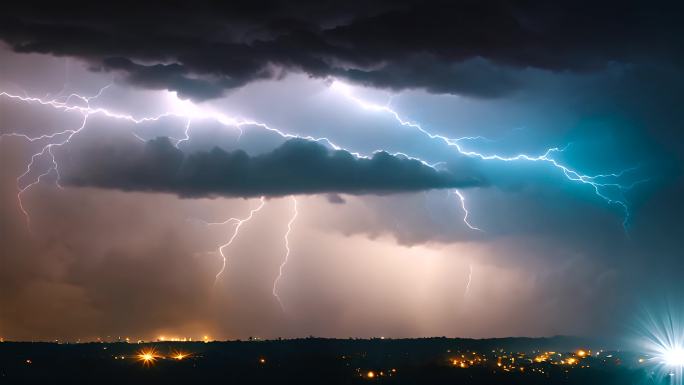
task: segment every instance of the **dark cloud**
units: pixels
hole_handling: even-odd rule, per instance
[[[241,150],[227,152],[217,147],[208,152],[198,152],[187,155],[172,145],[168,138],[160,138],[146,142],[146,146],[95,146],[76,154],[71,154],[64,165],[63,180],[72,185],[111,188],[129,191],[145,191],[172,192],[184,197],[231,196],[235,197],[276,196],[323,193],[376,194],[446,188],[466,187],[483,184],[472,177],[463,178],[446,171],[438,171],[418,161],[382,152],[375,153],[371,158],[357,158],[348,152],[340,150],[332,151],[317,142],[297,139],[291,139],[269,153],[251,156]]]
[[[637,165],[649,180],[626,194],[632,213],[627,232],[621,227],[622,209],[597,197],[590,186],[570,182],[549,164],[481,162],[442,152],[432,142],[404,139],[410,146],[387,147],[374,136],[375,126],[342,119],[347,110],[328,115],[318,104],[297,104],[311,95],[287,82],[268,85],[261,95],[231,95],[245,104],[224,103],[245,114],[273,122],[278,108],[307,117],[277,127],[322,127],[321,136],[333,134],[346,146],[364,152],[381,146],[446,161],[454,176],[483,174],[491,187],[464,190],[470,223],[484,231],[473,231],[464,224],[459,198],[445,190],[423,193],[357,197],[344,194],[345,206],[329,204],[331,196],[298,197],[299,215],[290,235],[292,254],[279,289],[289,313],[285,318],[272,295],[273,278],[278,274],[284,252],[282,238],[293,211],[291,199],[273,199],[244,227],[228,251],[230,265],[217,286],[213,282],[222,260],[216,252],[231,230],[221,226],[205,226],[193,218],[221,222],[230,217],[244,218],[259,202],[239,199],[178,199],[170,194],[126,193],[112,189],[54,188],[54,171],[23,195],[23,204],[31,215],[31,235],[17,203],[16,179],[40,145],[9,137],[0,141],[0,250],[0,328],[6,338],[30,339],[81,338],[116,335],[148,338],[169,332],[222,337],[327,335],[339,337],[385,335],[459,335],[476,336],[572,333],[610,335],[631,316],[636,302],[682,292],[682,194],[682,72],[653,66],[618,66],[604,75],[534,73],[537,82],[551,82],[546,92],[525,99],[522,92],[509,100],[522,109],[520,120],[498,100],[465,101],[428,95],[396,107],[422,120],[435,114],[434,105],[445,99],[465,104],[464,109],[444,109],[444,122],[424,126],[446,131],[448,127],[486,127],[488,117],[495,116],[503,127],[534,120],[536,113],[549,117],[542,125],[554,144],[574,143],[557,159],[591,174]],[[55,148],[63,178],[84,176],[139,189],[146,175],[187,163],[189,158],[167,143],[155,141],[148,150],[130,135],[131,130],[147,138],[163,135],[182,136],[185,121],[166,120],[142,127],[93,115],[86,128],[69,145]],[[244,135],[215,123],[193,121],[192,140],[180,146],[188,154],[218,146],[246,149],[252,160],[282,143],[282,136],[245,127]],[[36,135],[79,126],[81,116],[2,99],[0,108],[2,132],[17,130]],[[39,55],[15,55],[45,62],[40,66],[6,60],[2,79],[35,86],[27,93],[41,95],[46,90],[41,71],[53,71],[55,93],[63,84],[63,61]],[[487,151],[514,154],[519,145],[536,155],[540,145],[528,126],[506,141],[479,144]],[[118,100],[144,108],[156,101],[130,98],[128,93],[113,93],[114,86],[97,102],[105,107]],[[557,128],[588,117],[601,119],[602,125],[580,123],[569,135]],[[169,172],[151,179],[154,191],[168,191]],[[92,91],[108,81],[108,77],[93,72]],[[461,296],[469,276],[469,263],[473,266],[470,293]],[[261,97],[287,85],[280,99]],[[249,101],[266,106],[258,111],[249,110]],[[28,83],[10,69],[27,71]],[[466,124],[456,118],[463,115],[473,115]],[[85,71],[71,77],[83,83]],[[404,131],[394,129],[382,135],[389,137]],[[477,103],[488,105],[477,113]]]
[[[555,71],[589,71],[603,68],[610,63],[654,61],[681,63],[683,29],[679,19],[683,6],[678,2],[609,1],[605,2],[571,1],[552,2],[537,1],[379,2],[287,2],[274,0],[243,3],[199,1],[188,4],[178,2],[93,4],[86,2],[59,3],[59,7],[36,6],[26,2],[8,4],[0,19],[0,38],[20,52],[36,52],[80,57],[90,61],[96,69],[124,71],[129,82],[145,87],[170,89],[192,98],[205,99],[219,96],[223,91],[259,79],[280,77],[287,71],[303,72],[315,77],[334,76],[373,86],[396,89],[419,88],[438,93],[455,93],[481,97],[494,97],[507,94],[520,87],[521,78],[512,70],[531,68]]]
[[[220,97],[226,88],[231,88],[237,85],[225,79],[216,79],[214,82],[207,79],[195,79],[188,77],[188,69],[178,64],[158,64],[150,66],[146,66],[134,63],[130,59],[118,57],[105,59],[103,62],[106,68],[116,71],[122,71],[125,75],[125,79],[131,84],[150,89],[171,89],[176,90],[181,98],[207,99]]]
[[[335,204],[344,204],[347,202],[346,201],[341,195],[333,193],[329,194],[326,194],[327,201],[330,203]]]

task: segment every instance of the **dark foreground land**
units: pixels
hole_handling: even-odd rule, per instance
[[[499,339],[477,340],[437,338],[423,339],[403,339],[339,340],[314,338],[274,341],[107,343],[68,344],[0,342],[0,384],[203,384],[418,384],[485,384],[489,385],[524,384],[569,384],[596,385],[660,383],[649,377],[649,369],[642,365],[638,354],[603,350],[599,347],[581,346],[571,339],[561,337],[548,339]]]

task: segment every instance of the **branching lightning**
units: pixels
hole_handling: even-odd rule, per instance
[[[191,125],[194,118],[212,119],[226,126],[235,127],[243,135],[242,126],[255,126],[274,133],[286,139],[299,138],[324,143],[336,150],[345,150],[357,157],[370,157],[365,155],[342,148],[326,137],[316,137],[287,133],[257,121],[232,117],[217,112],[204,110],[187,101],[181,101],[176,98],[178,104],[177,108],[154,116],[140,117],[114,112],[102,107],[91,107],[90,102],[102,95],[111,84],[99,89],[97,94],[90,97],[73,93],[62,100],[56,98],[46,99],[0,92],[0,96],[30,104],[37,104],[66,112],[80,113],[84,118],[79,128],[33,137],[19,133],[12,133],[4,134],[0,137],[17,137],[32,142],[43,140],[59,139],[58,141],[49,143],[44,146],[36,153],[32,155],[25,171],[17,179],[18,192],[17,196],[20,210],[25,216],[30,230],[30,216],[22,201],[22,194],[32,187],[41,182],[42,178],[54,171],[57,175],[57,185],[61,188],[59,184],[59,168],[52,149],[69,143],[71,139],[85,128],[89,117],[93,115],[101,115],[109,118],[123,120],[135,124],[158,121],[163,118],[170,117],[186,119],[184,138],[174,138],[176,147],[189,140]],[[227,263],[227,258],[224,251],[236,239],[243,224],[251,220],[255,213],[263,208],[265,201],[262,196],[260,205],[255,209],[251,210],[249,216],[243,219],[231,218],[221,223],[206,223],[210,225],[222,225],[231,224],[235,226],[232,234],[226,243],[221,245],[218,250],[222,260],[222,266],[215,278],[215,284],[225,270]],[[25,186],[21,184],[22,180],[33,171],[37,159],[47,154],[52,165]],[[285,238],[286,246],[286,262],[289,255],[289,242],[288,238],[291,226],[297,214],[295,201],[295,214],[288,226],[288,231]],[[85,105],[69,103],[73,99],[81,100]],[[274,284],[274,294],[280,303],[276,290],[277,280]],[[134,137],[144,142],[146,140],[133,132]],[[285,262],[280,269],[280,279]]]
[[[560,170],[568,180],[588,185],[592,187],[596,195],[601,198],[609,204],[620,206],[624,213],[623,228],[627,226],[630,214],[629,208],[625,200],[610,198],[602,189],[610,187],[625,191],[647,180],[641,180],[629,185],[623,185],[616,182],[601,182],[600,180],[613,178],[614,180],[633,170],[633,167],[614,173],[594,175],[584,175],[559,162],[552,157],[553,154],[563,152],[568,146],[561,148],[555,147],[547,149],[542,155],[535,156],[526,154],[520,154],[513,156],[503,156],[494,154],[487,155],[479,152],[466,150],[461,146],[461,141],[476,139],[481,137],[448,138],[442,135],[433,133],[423,128],[419,123],[402,118],[398,112],[386,105],[372,103],[353,95],[350,86],[336,80],[332,84],[331,88],[338,91],[344,96],[362,108],[368,110],[382,112],[388,114],[402,126],[409,127],[417,130],[431,139],[441,141],[448,146],[455,148],[457,152],[465,156],[489,161],[493,160],[507,162],[521,161],[538,162],[545,162]],[[466,223],[469,227],[473,227]]]
[[[222,264],[221,268],[215,277],[215,284],[217,283],[220,277],[225,270],[227,263],[227,258],[224,252],[225,249],[230,246],[237,237],[243,224],[251,220],[255,214],[263,208],[265,204],[265,197],[261,197],[259,206],[257,208],[251,209],[249,215],[244,218],[230,218],[222,222],[208,222],[207,225],[219,225],[234,224],[235,226],[232,233],[227,242],[218,247],[218,251],[222,259]]]
[[[177,98],[175,93],[171,93],[175,104],[170,110],[153,116],[136,117],[130,114],[118,113],[102,107],[92,107],[91,102],[102,96],[111,84],[102,87],[94,96],[84,96],[74,93],[62,98],[63,90],[51,99],[17,95],[4,91],[0,93],[1,97],[21,102],[55,109],[66,113],[74,113],[82,115],[82,121],[78,127],[53,133],[36,136],[13,132],[0,135],[0,138],[16,137],[31,142],[48,142],[32,155],[23,173],[17,177],[17,198],[19,207],[30,229],[31,219],[22,199],[23,194],[42,181],[45,177],[54,172],[57,186],[61,188],[59,166],[55,157],[55,150],[69,143],[74,137],[85,129],[91,116],[97,115],[112,119],[121,120],[137,125],[166,118],[182,119],[186,121],[183,138],[174,138],[176,147],[190,140],[191,126],[195,119],[212,119],[225,126],[237,129],[242,136],[243,127],[254,126],[278,135],[285,139],[296,138],[323,143],[336,150],[344,150],[360,158],[368,158],[373,154],[362,154],[340,146],[327,137],[315,137],[286,132],[255,120],[232,117]],[[334,81],[331,87],[362,108],[387,114],[402,126],[414,129],[431,139],[440,141],[465,156],[486,161],[512,162],[516,161],[539,162],[548,164],[557,169],[569,180],[590,186],[597,195],[609,204],[619,206],[624,212],[625,227],[630,215],[626,200],[611,198],[605,190],[609,188],[614,188],[622,192],[629,190],[642,180],[627,186],[616,181],[634,168],[614,173],[591,175],[585,175],[561,163],[554,158],[555,154],[563,152],[566,148],[551,147],[540,155],[519,154],[514,156],[503,156],[495,154],[486,154],[464,149],[462,142],[467,141],[489,139],[478,136],[451,138],[428,131],[418,123],[405,119],[389,105],[379,105],[364,100],[352,94],[350,87],[338,81]],[[262,196],[259,207],[251,210],[246,218],[232,218],[220,223],[209,223],[209,225],[234,225],[233,231],[227,242],[221,245],[218,250],[222,258],[222,267],[216,275],[216,283],[227,266],[227,258],[224,252],[236,238],[243,224],[252,219],[254,215],[264,207],[265,201]],[[294,213],[289,222],[285,238],[285,256],[273,285],[273,294],[282,308],[283,305],[277,292],[277,287],[290,253],[289,236],[298,213],[296,200],[293,196]],[[469,229],[482,231],[470,223],[464,195],[456,189],[455,193],[459,198],[464,214],[463,221]],[[419,161],[428,166],[435,168],[440,162],[431,164],[424,160],[401,153],[394,153]],[[48,161],[44,169],[36,171],[37,163],[44,158]],[[471,266],[466,292],[468,293],[473,272]],[[146,140],[133,132],[131,133],[142,141]],[[35,173],[39,174],[28,180]]]
[[[292,226],[294,223],[298,215],[298,210],[296,197],[292,196],[293,206],[293,215],[289,221],[287,225],[287,230],[284,236],[285,249],[285,253],[284,258],[279,268],[279,272],[276,278],[273,283],[272,293],[278,302],[283,312],[286,311],[280,297],[277,291],[278,284],[283,274],[283,270],[288,261],[290,253],[289,236],[292,230]]]
[[[41,182],[42,178],[54,171],[57,175],[56,184],[60,187],[59,180],[60,174],[53,150],[70,142],[73,137],[85,129],[90,115],[101,114],[110,118],[126,120],[136,124],[157,120],[169,114],[152,117],[137,119],[130,115],[113,113],[103,108],[91,108],[90,102],[100,97],[111,84],[102,87],[94,96],[84,96],[74,93],[61,100],[57,98],[47,100],[26,96],[21,96],[0,91],[0,96],[28,103],[37,103],[44,106],[48,106],[66,112],[74,112],[82,115],[83,119],[79,127],[74,129],[68,129],[50,134],[45,134],[34,137],[19,133],[9,133],[0,135],[0,138],[9,137],[18,137],[33,142],[57,138],[57,142],[51,142],[45,145],[37,152],[32,155],[24,173],[17,177],[17,196],[19,208],[26,218],[27,225],[30,229],[30,216],[23,203],[22,196],[27,190]],[[35,178],[22,186],[22,180],[31,173],[37,160],[47,154],[51,165]],[[69,104],[72,99],[80,100],[86,105]]]
[[[59,179],[60,175],[59,168],[54,155],[53,148],[62,146],[68,143],[74,136],[85,128],[89,114],[83,112],[83,119],[81,125],[75,129],[68,129],[60,132],[32,137],[24,134],[12,133],[0,135],[0,139],[4,137],[18,137],[34,142],[46,139],[60,138],[58,141],[46,144],[41,148],[39,152],[33,154],[24,172],[16,178],[17,186],[17,199],[19,208],[26,218],[27,227],[31,230],[30,216],[23,203],[22,196],[25,192],[42,181],[42,178],[48,175],[53,171],[56,173],[56,184],[60,189]],[[52,100],[48,102],[40,101],[41,104],[50,105],[56,108],[63,109],[72,98],[77,98],[85,103],[89,107],[90,101],[99,97],[109,85],[104,87],[94,96],[88,97],[75,94],[70,94],[63,103],[56,100]],[[32,180],[22,186],[22,180],[32,172],[35,161],[47,154],[51,163],[47,169]],[[40,99],[12,95],[2,92],[0,96],[5,96],[21,100],[27,102],[39,101]]]
[[[73,137],[85,129],[89,117],[93,115],[101,115],[108,118],[127,121],[133,124],[139,124],[158,121],[164,118],[174,118],[185,119],[186,123],[183,138],[174,138],[176,147],[189,140],[191,124],[194,118],[212,119],[225,126],[236,128],[242,136],[242,127],[249,126],[258,127],[278,135],[285,139],[297,138],[324,143],[336,150],[344,150],[359,158],[368,158],[372,155],[366,155],[350,150],[338,145],[327,137],[317,137],[288,133],[255,120],[232,117],[219,112],[203,109],[189,101],[181,101],[172,93],[177,105],[172,110],[152,116],[136,117],[132,115],[115,112],[103,107],[91,107],[90,102],[100,97],[112,84],[103,87],[93,96],[83,96],[75,92],[62,99],[56,98],[48,99],[12,94],[6,91],[0,92],[0,97],[5,97],[17,101],[49,107],[65,112],[71,112],[81,114],[84,118],[79,128],[63,130],[59,132],[32,137],[28,135],[14,132],[0,135],[0,138],[7,137],[17,137],[32,142],[44,140],[57,139],[57,141],[46,144],[37,153],[33,154],[25,172],[17,178],[18,197],[20,209],[25,216],[30,228],[30,217],[21,200],[22,194],[40,182],[42,178],[54,170],[59,177],[58,166],[52,150],[56,147],[60,147],[70,142]],[[51,166],[30,182],[22,186],[21,180],[33,171],[35,162],[47,153],[50,158]],[[392,155],[401,155],[421,162],[426,165],[434,168],[436,164],[430,164],[421,159],[398,152]],[[72,103],[72,99],[80,100],[84,105]],[[134,137],[142,141],[146,140],[133,132]]]

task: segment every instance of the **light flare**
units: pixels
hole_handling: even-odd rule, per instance
[[[684,368],[684,348],[680,347],[675,347],[670,349],[665,350],[662,354],[662,358],[666,365],[676,368]]]
[[[154,364],[155,362],[159,357],[159,356],[154,348],[150,348],[148,349],[144,349],[139,352],[137,356],[137,359],[142,362],[144,366],[150,366]]]
[[[171,359],[172,358],[179,361],[183,360],[191,356],[190,354],[185,352],[181,350],[174,350],[171,355]]]
[[[673,303],[664,304],[657,312],[645,310],[639,320],[640,324],[638,330],[640,337],[639,343],[649,358],[645,363],[652,367],[653,376],[661,377],[654,380],[658,380],[669,377],[671,385],[684,385],[684,308]]]

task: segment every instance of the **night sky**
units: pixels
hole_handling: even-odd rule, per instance
[[[681,3],[654,1],[486,1],[437,2],[385,1],[306,2],[266,1],[238,2],[71,2],[44,6],[27,0],[3,5],[0,24],[0,338],[19,340],[87,340],[112,336],[149,339],[162,335],[213,339],[295,337],[405,337],[438,336],[481,337],[566,335],[624,337],[639,314],[665,300],[681,304],[684,287],[684,28]]]

